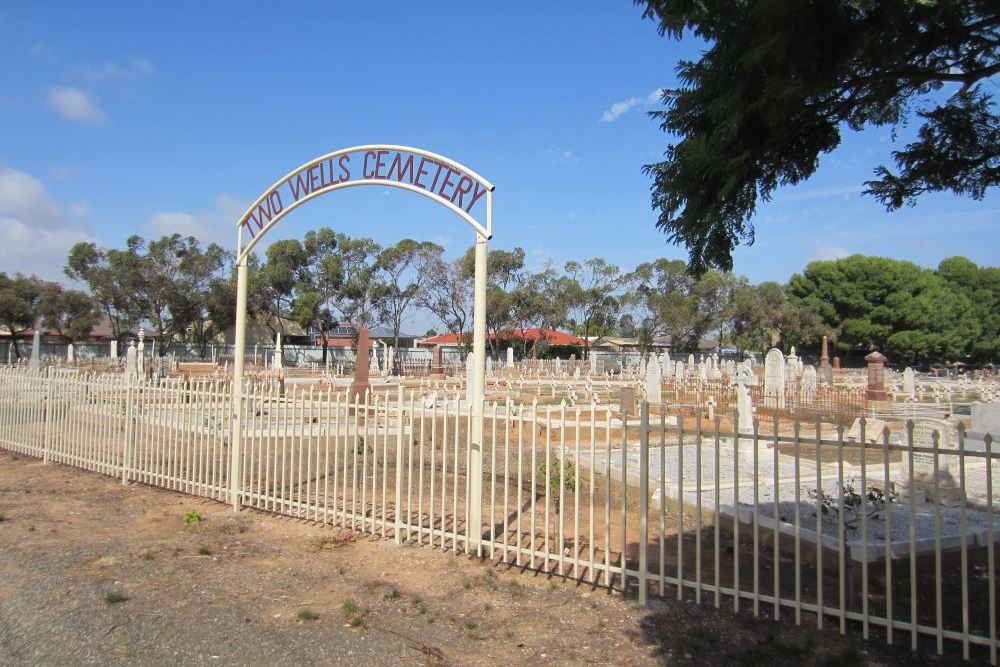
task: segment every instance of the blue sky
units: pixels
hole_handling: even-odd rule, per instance
[[[658,159],[669,140],[648,116],[658,88],[673,85],[676,60],[697,56],[698,43],[667,41],[630,1],[597,3],[254,3],[20,2],[0,7],[0,269],[59,278],[68,246],[82,238],[119,246],[132,232],[148,237],[178,231],[233,247],[235,219],[278,177],[314,157],[338,148],[367,143],[393,143],[423,147],[464,163],[496,183],[494,247],[525,247],[533,267],[599,255],[627,269],[660,256],[684,258],[657,230],[642,165]],[[912,260],[927,266],[959,253],[981,264],[996,263],[1000,207],[995,195],[979,203],[946,195],[925,197],[917,207],[890,214],[859,194],[862,183],[895,147],[887,129],[846,135],[810,182],[781,191],[757,212],[755,245],[736,252],[734,269],[754,281],[785,280],[811,260],[862,252]],[[435,240],[457,255],[473,241],[472,229],[445,208],[401,190],[355,188],[316,199],[288,216],[267,239],[297,237],[320,224],[388,244],[405,237]]]

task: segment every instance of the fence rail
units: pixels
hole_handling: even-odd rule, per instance
[[[331,388],[282,390],[274,384],[249,385],[242,408],[243,433],[232,443],[231,385],[220,381],[146,380],[123,383],[121,377],[0,369],[0,448],[136,482],[227,502],[235,488],[238,504],[387,538],[467,553],[636,595],[644,603],[650,595],[673,596],[841,630],[858,623],[866,637],[877,634],[889,642],[961,652],[968,659],[997,663],[997,568],[995,549],[1000,527],[993,479],[1000,471],[1000,451],[988,435],[932,430],[918,419],[895,433],[861,433],[851,440],[839,426],[764,420],[742,434],[735,414],[680,414],[666,404],[642,404],[639,419],[623,420],[610,407],[496,403],[486,405],[481,499],[470,497],[469,405],[459,397],[437,400],[400,387],[359,399]],[[482,502],[482,526],[466,522],[472,502]]]

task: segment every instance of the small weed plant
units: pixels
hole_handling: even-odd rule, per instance
[[[197,510],[189,510],[183,515],[183,519],[185,524],[196,524],[202,521],[202,517]]]
[[[109,591],[105,593],[104,600],[106,604],[111,605],[120,603],[127,600],[127,598],[122,591],[115,589]]]

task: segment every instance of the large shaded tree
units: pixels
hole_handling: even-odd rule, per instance
[[[44,284],[36,276],[25,276],[19,273],[10,278],[6,273],[0,273],[0,326],[6,328],[10,335],[14,346],[14,356],[20,358],[17,342],[17,336],[37,326],[41,314],[39,304]]]
[[[85,292],[66,288],[54,281],[42,284],[38,302],[38,312],[45,327],[57,333],[65,340],[71,343],[88,337],[100,320],[100,313],[93,298]]]
[[[840,260],[811,262],[803,273],[793,275],[788,286],[789,296],[800,300],[836,332],[836,348],[846,354],[863,355],[872,348],[883,350],[893,362],[908,363],[955,359],[968,354],[983,329],[976,318],[971,300],[934,271],[922,268],[913,263],[885,258],[854,255]]]
[[[688,30],[708,44],[700,59],[678,63],[681,87],[663,91],[664,109],[652,112],[663,130],[677,137],[662,161],[644,167],[653,180],[652,204],[659,212],[658,226],[672,242],[687,246],[690,269],[699,273],[708,267],[731,268],[733,247],[755,239],[751,220],[759,200],[767,200],[777,187],[801,182],[816,172],[819,156],[839,146],[843,127],[856,131],[869,124],[895,128],[912,119],[919,124],[916,140],[894,154],[895,168],[880,165],[865,190],[892,211],[912,202],[922,193],[945,190],[979,199],[1000,182],[1000,124],[989,79],[1000,72],[1000,4],[994,0],[823,0],[776,2],[763,0],[635,0],[658,24],[659,34],[679,38]]]

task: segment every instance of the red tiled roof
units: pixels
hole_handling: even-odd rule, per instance
[[[500,339],[518,339],[528,342],[543,340],[549,344],[558,346],[571,345],[584,345],[584,339],[570,334],[550,329],[533,328],[522,331],[518,330],[500,333]],[[460,343],[460,335],[456,333],[447,333],[419,340],[418,345],[432,347],[438,345],[456,345]],[[461,334],[467,341],[471,341],[472,333]],[[493,340],[495,336],[491,334],[488,338]]]

